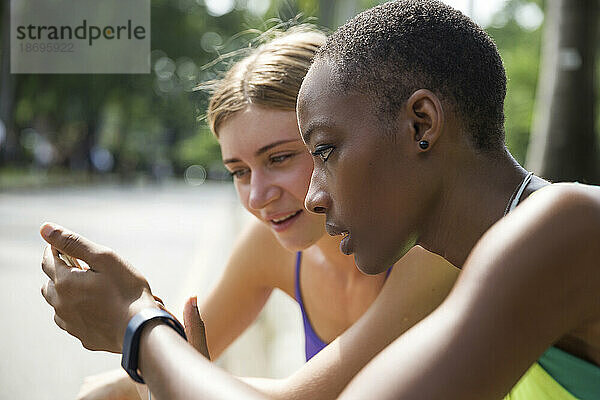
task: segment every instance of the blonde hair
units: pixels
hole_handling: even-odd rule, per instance
[[[212,88],[213,93],[210,99],[206,117],[209,126],[214,135],[218,138],[218,130],[221,124],[237,112],[243,110],[250,104],[255,104],[270,108],[291,111],[295,110],[297,96],[302,82],[310,66],[316,52],[326,39],[325,34],[311,27],[301,25],[290,29],[268,42],[252,50],[251,54],[234,64],[222,79],[208,83],[202,86]]]

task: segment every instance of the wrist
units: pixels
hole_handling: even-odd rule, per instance
[[[156,305],[142,310],[133,316],[128,323],[123,340],[122,360],[121,364],[131,378],[140,383],[144,383],[143,379],[140,375],[138,366],[139,358],[140,344],[145,330],[148,334],[159,324],[168,326],[173,329],[187,341],[183,326],[171,314],[164,310],[160,309]]]
[[[138,362],[138,368],[140,371],[142,376],[144,376],[143,371],[144,357],[143,355],[147,345],[152,340],[151,336],[158,334],[169,331],[173,332],[173,329],[165,324],[163,321],[158,320],[154,320],[147,323],[144,327],[141,333],[139,341]]]
[[[127,308],[124,318],[125,320],[124,327],[119,333],[118,340],[119,346],[122,350],[124,344],[123,342],[128,324],[132,321],[133,317],[134,317],[142,311],[148,309],[160,309],[160,307],[154,299],[151,293],[144,291],[140,297],[131,303]]]

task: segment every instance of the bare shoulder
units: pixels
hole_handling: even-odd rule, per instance
[[[234,248],[229,264],[236,269],[243,269],[243,272],[247,277],[254,276],[265,284],[272,287],[281,287],[281,281],[286,279],[285,275],[285,271],[281,271],[281,266],[293,263],[294,254],[282,246],[269,228],[259,221],[251,221],[241,234]]]
[[[460,269],[455,266],[441,256],[429,251],[417,244],[410,250],[399,260],[394,265],[385,286],[394,288],[399,285],[404,286],[412,286],[410,280],[414,280],[417,286],[413,286],[417,290],[423,283],[432,283],[431,278],[437,277],[439,279],[450,280],[453,282],[459,275]],[[392,294],[396,291],[391,290]]]
[[[596,238],[600,237],[600,193],[598,188],[584,185],[562,184],[546,186],[528,197],[510,214],[493,225],[476,244],[466,261],[456,283],[443,303],[425,318],[397,339],[364,368],[341,398],[373,397],[378,398],[454,398],[461,399],[502,398],[541,354],[560,339],[600,319],[600,298],[597,294],[600,286],[600,249]],[[595,338],[580,336],[583,345],[571,353],[599,361]],[[405,266],[409,266],[424,252],[418,251],[406,254]],[[373,382],[387,382],[395,385],[373,385]],[[431,265],[436,259],[424,253]]]
[[[386,319],[386,325],[397,337],[431,312],[448,296],[461,272],[461,270],[439,255],[429,251],[418,245],[410,250],[399,260],[395,264],[381,292],[369,310],[375,315],[379,315]]]
[[[248,256],[257,256],[262,259],[268,254],[270,259],[277,259],[280,257],[288,257],[290,252],[283,247],[276,238],[272,231],[264,224],[259,221],[252,220],[245,228],[241,235],[236,247],[242,247],[247,250]]]
[[[395,340],[413,327],[439,306],[450,292],[460,271],[443,258],[419,246],[415,246],[395,263],[389,276],[379,294],[363,315],[341,335],[307,363],[288,379],[288,387],[294,388],[295,393],[306,393],[305,398],[335,398],[353,377],[378,354]],[[379,372],[374,379],[367,379],[366,392],[351,398],[385,398],[373,392],[387,385],[373,385],[373,382],[385,382]],[[389,368],[392,364],[385,362],[382,369],[386,372],[414,369],[414,365],[399,369]],[[415,360],[423,355],[407,357],[399,356],[396,360]],[[394,382],[396,377],[392,373],[387,382]],[[318,391],[318,396],[314,395],[316,387]]]
[[[371,336],[371,340],[376,340],[378,332],[375,327],[385,327],[386,333],[379,333],[383,338],[390,334],[392,339],[397,337],[431,312],[443,301],[450,292],[456,281],[461,271],[444,258],[417,245],[410,250],[399,260],[394,264],[393,268],[380,293],[367,312],[361,319],[369,328],[364,330]]]
[[[402,258],[395,263],[393,270],[404,268],[408,266],[419,265],[417,266],[428,268],[428,267],[435,268],[439,268],[456,272],[460,272],[460,269],[459,269],[441,256],[426,249],[419,245],[416,245],[408,251]]]
[[[505,287],[504,295],[514,290],[512,299],[523,305],[540,301],[546,305],[540,315],[549,312],[548,316],[561,308],[569,317],[562,318],[563,327],[572,329],[586,319],[600,317],[600,302],[596,293],[600,283],[600,247],[594,238],[600,237],[600,188],[581,184],[566,183],[548,185],[532,194],[510,214],[493,225],[477,243],[466,262],[458,285],[467,292],[478,293],[487,283],[491,287]]]
[[[502,243],[512,243],[516,239],[534,236],[545,239],[560,238],[564,244],[576,240],[580,235],[600,230],[600,187],[571,183],[561,183],[548,185],[536,191],[526,199],[510,214],[496,223],[483,237],[496,236],[504,236]]]
[[[584,255],[588,253],[583,251],[586,247],[600,251],[600,247],[596,246],[588,239],[600,236],[600,187],[573,183],[560,183],[546,186],[532,194],[512,213],[501,221],[499,225],[506,224],[508,231],[512,231],[517,237],[529,238],[537,242],[544,241],[548,243],[558,240],[562,245],[558,247],[564,250],[570,247],[581,250],[580,255]],[[551,251],[550,246],[543,246],[547,250]],[[535,236],[540,240],[535,240],[531,235]],[[514,230],[509,228],[514,226]]]
[[[582,211],[586,210],[590,211],[594,209],[600,209],[600,187],[576,183],[558,183],[548,185],[533,193],[525,202],[548,202],[555,206],[568,207],[566,208],[579,207],[583,207]],[[560,210],[566,210],[564,208]]]

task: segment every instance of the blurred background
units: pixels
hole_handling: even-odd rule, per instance
[[[274,26],[310,22],[331,31],[362,10],[381,2],[369,0],[151,0],[151,74],[141,75],[44,75],[10,74],[9,49],[9,0],[4,0],[0,9],[0,271],[0,297],[3,321],[0,337],[0,399],[45,399],[74,398],[83,377],[120,364],[117,356],[89,352],[54,326],[50,310],[38,291],[45,279],[39,267],[43,246],[36,229],[46,220],[56,221],[118,251],[148,277],[153,289],[176,311],[186,298],[197,293],[200,298],[220,273],[235,238],[250,217],[241,209],[220,159],[219,147],[203,120],[208,94],[194,89],[199,83],[219,77],[236,58],[212,62],[222,55],[256,43],[257,36]],[[446,0],[479,22],[496,42],[503,57],[509,81],[505,105],[507,145],[519,162],[547,179],[600,183],[600,172],[597,140],[600,124],[598,116],[600,32],[600,0]],[[277,377],[288,375],[303,362],[301,322],[294,302],[276,293],[254,328],[223,356],[220,365],[238,374]]]

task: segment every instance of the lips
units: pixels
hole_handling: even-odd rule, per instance
[[[280,232],[286,229],[294,223],[302,213],[302,210],[295,210],[297,211],[276,214],[266,218],[269,222],[271,226],[276,232]]]
[[[325,228],[327,233],[331,236],[336,236],[344,234],[342,233],[347,233],[348,231],[343,229],[332,223],[328,221],[326,224]]]
[[[269,218],[269,220],[273,223],[278,224],[283,222],[288,219],[293,217],[302,211],[300,210],[298,210],[296,211],[281,215],[276,218]]]
[[[348,255],[352,254],[353,252],[351,244],[351,238],[350,233],[346,232],[342,234],[343,237],[340,243],[340,250],[343,254]]]
[[[341,235],[342,239],[340,243],[340,251],[344,254],[349,255],[352,253],[351,238],[349,231],[338,226],[330,222],[326,222],[326,229],[327,233],[331,236],[336,236]]]

